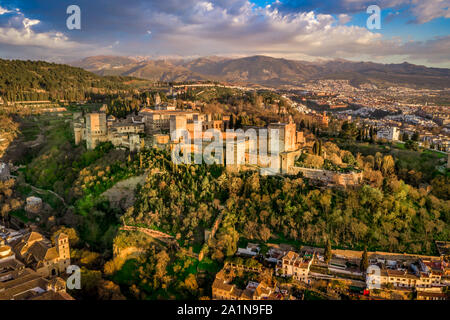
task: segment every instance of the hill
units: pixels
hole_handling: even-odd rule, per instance
[[[84,100],[87,94],[92,94],[112,92],[117,92],[117,90],[125,90],[129,88],[128,82],[134,79],[127,77],[103,77],[80,68],[59,64],[49,63],[41,61],[0,60],[0,96],[7,101],[65,100]]]
[[[294,85],[308,80],[331,79],[340,79],[349,80],[353,85],[357,86],[363,83],[371,83],[381,87],[396,85],[420,88],[442,89],[448,87],[450,82],[450,69],[432,68],[405,63],[399,64],[381,64],[369,62],[354,62],[343,60],[338,60],[319,63],[272,58],[265,56],[256,56],[234,59],[215,57],[206,57],[188,61],[182,60],[150,60],[138,62],[131,59],[124,61],[122,57],[109,57],[93,57],[87,58],[74,64],[92,72],[103,75],[121,75],[141,77],[146,79],[162,81],[211,80],[253,83],[265,85],[278,86],[285,84],[290,84]],[[95,64],[91,63],[94,58]]]

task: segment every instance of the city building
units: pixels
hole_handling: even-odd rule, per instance
[[[377,133],[377,138],[380,139],[385,139],[391,141],[396,141],[400,140],[400,130],[396,127],[387,127],[385,128],[379,129]]]
[[[370,266],[366,278],[367,288],[376,288],[376,286],[386,287],[411,289],[413,288],[420,289],[436,287],[441,288],[443,287],[442,278],[450,274],[450,270],[448,264],[443,259],[439,260],[423,259],[421,258],[407,266],[397,266],[397,264],[393,263],[385,265],[374,265]]]

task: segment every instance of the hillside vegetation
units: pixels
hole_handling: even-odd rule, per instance
[[[128,82],[134,79],[126,77],[102,77],[82,69],[65,65],[49,63],[41,61],[0,60],[0,96],[7,101],[35,101],[50,100],[54,101],[61,100],[83,100],[93,95],[101,93],[115,93],[121,90],[128,90],[129,86]]]

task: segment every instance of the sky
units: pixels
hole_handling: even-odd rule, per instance
[[[279,58],[313,61],[319,60],[342,59],[388,63],[399,63],[406,62],[428,66],[450,68],[450,0],[278,0],[274,1],[256,0],[72,0],[45,1],[33,0],[0,0],[0,57],[10,59],[25,59],[69,62],[96,55],[136,56],[154,58],[192,58],[204,56],[216,56],[239,57],[255,55],[266,55]],[[66,12],[70,5],[78,5],[81,10],[81,30],[69,30],[65,22],[69,16]],[[370,5],[377,5],[381,10],[381,29],[368,30],[367,21],[370,16],[366,11]]]

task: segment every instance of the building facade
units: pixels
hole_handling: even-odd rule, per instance
[[[52,277],[61,274],[65,274],[66,270],[70,265],[70,249],[68,236],[62,233],[55,238],[55,243],[53,246],[50,241],[46,239],[40,234],[36,232],[31,232],[9,244],[17,259],[21,261],[27,266],[43,277]]]
[[[396,141],[400,140],[400,130],[396,127],[386,127],[388,128],[383,128],[377,131],[377,138],[380,139],[385,139],[391,141]]]
[[[141,140],[140,135],[145,133],[145,125],[141,117],[131,115],[124,119],[119,120],[114,117],[110,116],[107,117],[105,113],[101,112],[87,114],[85,118],[81,117],[80,115],[74,116],[74,132],[75,142],[78,146],[82,141],[86,141],[86,146],[88,150],[93,150],[101,143],[110,142],[117,147],[124,147],[130,149],[130,151],[139,151],[141,144]]]
[[[314,259],[314,254],[308,256],[306,255],[302,256],[295,252],[290,251],[281,259],[281,263],[277,264],[277,273],[284,277],[293,277],[295,280],[303,282],[308,283],[308,277],[310,269]]]

